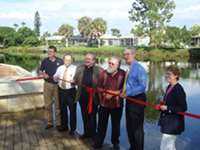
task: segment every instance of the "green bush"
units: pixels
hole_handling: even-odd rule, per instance
[[[23,43],[23,45],[27,45],[34,46],[34,47],[38,46],[40,42],[37,37],[33,36],[32,36],[25,38],[25,39]]]

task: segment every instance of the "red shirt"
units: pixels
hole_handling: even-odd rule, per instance
[[[105,71],[104,70],[100,76],[98,87],[102,88],[106,90],[110,90],[117,91],[122,90],[125,78],[125,71],[124,71],[120,69],[114,74],[110,74]],[[104,107],[111,108],[117,108],[121,106],[122,106],[122,99],[118,97],[114,96],[110,99],[106,99],[104,93],[100,93],[100,105]]]

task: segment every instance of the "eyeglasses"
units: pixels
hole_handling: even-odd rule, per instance
[[[112,62],[108,62],[108,64],[113,66],[116,65]]]
[[[124,53],[124,57],[125,56],[131,55],[131,53]]]
[[[167,72],[166,71],[165,76],[169,76],[174,75],[174,74],[170,72]]]

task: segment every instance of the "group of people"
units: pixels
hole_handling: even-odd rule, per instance
[[[144,150],[144,130],[143,126],[144,120],[144,112],[145,106],[134,103],[131,99],[143,102],[146,102],[146,94],[147,74],[145,70],[135,59],[136,50],[133,48],[128,48],[124,50],[124,58],[130,69],[126,72],[120,68],[121,60],[119,57],[113,56],[108,59],[108,67],[104,69],[97,65],[96,64],[96,56],[92,53],[87,53],[85,56],[84,63],[78,66],[73,65],[74,58],[69,54],[64,55],[62,60],[55,55],[57,50],[55,46],[50,46],[48,50],[48,57],[43,60],[40,67],[40,75],[43,75],[44,79],[44,90],[45,112],[45,117],[47,122],[46,129],[53,127],[52,122],[52,116],[51,105],[53,100],[55,101],[57,118],[56,121],[57,127],[59,131],[69,131],[69,134],[73,136],[75,133],[77,121],[76,112],[77,102],[79,102],[83,121],[84,133],[79,137],[82,139],[92,138],[93,142],[93,148],[98,149],[102,147],[106,133],[109,117],[110,115],[112,129],[111,141],[115,150],[120,149],[119,143],[120,131],[120,125],[123,109],[124,99],[126,99],[125,109],[126,111],[126,126],[128,138],[130,145],[130,150]],[[163,134],[160,149],[163,150],[175,150],[175,145],[176,135],[184,131],[184,117],[176,113],[180,111],[183,112],[187,110],[186,97],[183,87],[178,82],[180,76],[180,72],[178,68],[174,66],[170,66],[167,70],[166,78],[169,83],[163,101],[162,105],[158,105],[161,112],[159,123]],[[69,113],[69,122],[68,119],[68,111]]]

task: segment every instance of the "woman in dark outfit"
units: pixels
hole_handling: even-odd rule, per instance
[[[166,79],[169,84],[166,90],[166,92],[164,96],[163,103],[160,107],[161,112],[159,122],[160,128],[161,126],[162,137],[161,141],[160,150],[176,150],[175,146],[176,136],[180,134],[184,131],[185,127],[184,120],[184,116],[177,114],[177,112],[184,112],[187,110],[186,95],[184,90],[180,83],[178,83],[179,77],[180,77],[180,73],[179,69],[175,66],[169,66],[167,69],[166,75]]]

